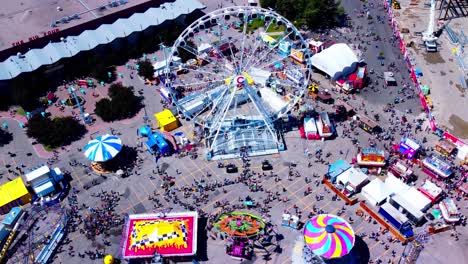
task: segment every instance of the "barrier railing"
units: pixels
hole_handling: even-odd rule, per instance
[[[353,199],[348,198],[348,197],[339,190],[324,176],[322,180],[324,184],[340,197],[340,198],[344,200],[347,205],[353,205],[357,203],[358,202],[358,198],[356,197]]]
[[[400,232],[384,220],[384,219],[365,204],[365,200],[360,202],[360,207],[365,211],[380,224],[385,228],[389,230],[397,239],[404,243],[408,242],[409,241],[413,239],[411,238],[407,238],[403,236]]]

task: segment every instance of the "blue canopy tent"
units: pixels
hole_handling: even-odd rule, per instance
[[[147,146],[147,150],[152,154],[154,154],[157,150],[162,156],[170,154],[170,149],[169,145],[162,134],[156,131],[157,132],[151,133],[148,135],[148,139],[145,144]]]
[[[151,133],[151,128],[148,126],[142,126],[138,131],[139,136],[140,135],[147,136]]]

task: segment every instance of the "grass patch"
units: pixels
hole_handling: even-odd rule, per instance
[[[269,36],[275,39],[277,41],[282,40],[280,39],[284,36],[280,35],[271,35],[273,36]]]
[[[22,107],[18,107],[16,110],[16,113],[22,116],[26,116],[26,112]]]
[[[48,145],[43,145],[44,149],[48,152],[50,152],[58,148],[56,147],[52,147]]]
[[[247,28],[246,33],[252,32],[265,25],[265,21],[259,18],[255,18],[257,19],[252,20],[252,22],[247,23]],[[242,32],[244,28],[243,29],[244,25],[242,25],[239,27],[239,31]]]
[[[285,25],[278,26],[273,24],[272,24],[267,28],[266,32],[270,33],[273,32],[284,32],[286,28]]]

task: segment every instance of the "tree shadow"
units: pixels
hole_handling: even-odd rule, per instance
[[[13,139],[13,134],[11,132],[0,129],[0,147],[1,147],[10,143]]]
[[[111,160],[107,162],[106,163],[106,169],[110,171],[114,171],[121,170],[125,171],[131,169],[136,166],[136,161],[138,156],[137,148],[124,145],[123,145],[121,150],[117,156]]]

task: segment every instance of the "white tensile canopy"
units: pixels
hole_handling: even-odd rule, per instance
[[[357,64],[359,61],[356,55],[350,47],[346,44],[342,43],[338,43],[333,45],[319,53],[312,56],[311,61],[312,65],[316,68],[324,72],[330,76],[334,80],[338,79],[344,75],[348,75],[356,70]]]
[[[377,178],[373,180],[368,184],[362,188],[361,193],[369,202],[370,204],[374,205],[378,205],[385,201],[391,194],[393,194],[392,190],[388,188],[386,184],[379,179]]]
[[[406,199],[408,203],[412,205],[415,209],[419,210],[422,212],[426,211],[431,205],[431,200],[419,191],[414,187],[410,188],[404,192],[400,193],[400,195]]]
[[[411,187],[409,186],[399,179],[392,175],[388,175],[388,176],[385,181],[385,185],[395,193],[401,193],[406,191]]]

